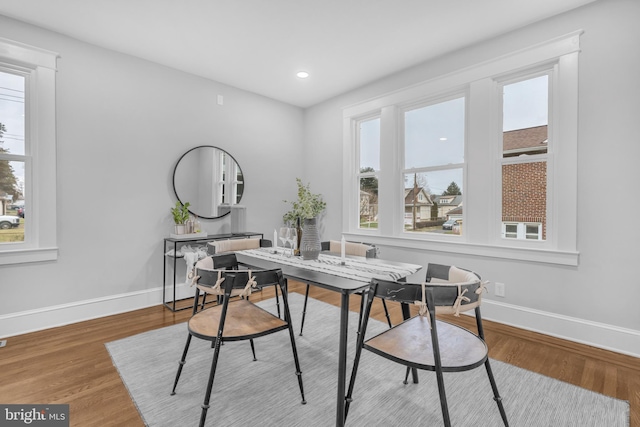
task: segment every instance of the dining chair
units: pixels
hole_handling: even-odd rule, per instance
[[[238,238],[236,239],[219,240],[208,242],[208,254],[215,255],[224,254],[247,249],[255,249],[263,247],[272,247],[273,244],[271,240],[259,238]],[[281,315],[278,287],[274,287],[275,291],[276,308],[279,316]],[[237,266],[237,259],[236,261],[236,268]]]
[[[235,252],[225,252],[223,253],[215,254],[198,261],[195,265],[191,277],[193,278],[197,277],[197,269],[214,270],[239,270],[239,264]],[[194,301],[194,309],[192,315],[197,313],[196,306],[199,295],[202,294],[201,309],[204,309],[206,304],[207,292],[202,291],[196,286]],[[257,361],[255,345],[253,339],[250,339],[250,345],[253,356],[253,360]],[[276,298],[276,305],[278,316],[281,317],[280,307],[278,298]],[[222,302],[222,295],[216,295],[216,302],[221,305]],[[241,296],[237,293],[231,297],[249,298],[247,296]]]
[[[186,360],[190,344],[193,337],[211,342],[214,349],[211,367],[201,413],[200,426],[204,426],[210,402],[221,346],[225,342],[257,339],[264,336],[283,331],[288,331],[298,383],[302,399],[302,404],[306,404],[301,371],[291,320],[288,299],[287,282],[280,269],[256,271],[224,270],[216,270],[197,268],[194,285],[201,291],[209,294],[222,296],[222,303],[195,313],[188,321],[188,336],[177,371],[171,395],[175,395],[178,382]],[[283,304],[284,320],[277,316],[250,302],[248,298],[253,290],[275,285],[280,288]],[[245,298],[230,300],[234,296],[240,296]],[[278,382],[283,381],[277,377]]]
[[[484,284],[477,274],[452,266],[434,265],[427,273],[427,280],[421,284],[389,281],[373,279],[366,296],[367,300],[345,404],[345,415],[353,401],[353,393],[362,351],[367,350],[382,357],[404,365],[409,369],[421,369],[435,372],[438,386],[439,396],[444,425],[448,427],[451,423],[445,390],[443,372],[462,372],[471,370],[484,365],[487,373],[494,397],[504,425],[508,426],[507,416],[490,365],[487,346],[485,342],[480,309]],[[377,297],[419,307],[419,312],[401,323],[371,338],[365,338],[373,297]],[[461,312],[474,310],[478,334],[454,324],[436,319],[436,314],[452,314],[457,317]],[[417,383],[416,376],[413,383]]]
[[[377,249],[375,246],[363,243],[349,242],[345,242],[345,255],[360,256],[368,258],[377,258]],[[323,252],[327,252],[335,254],[341,254],[342,250],[342,242],[333,240],[321,242],[321,249]],[[298,335],[302,336],[305,321],[307,304],[309,293],[310,285],[306,284],[305,296],[304,301],[301,321],[300,334]],[[382,300],[384,311],[390,328],[392,325],[388,309],[385,301]],[[362,316],[364,299],[361,299],[361,306],[360,313]]]

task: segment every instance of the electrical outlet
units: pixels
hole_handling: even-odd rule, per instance
[[[501,297],[505,297],[505,284],[503,283],[496,282],[495,285],[494,292],[496,296]]]

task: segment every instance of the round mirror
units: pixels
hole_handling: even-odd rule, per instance
[[[200,146],[187,151],[178,161],[174,169],[173,180],[174,191],[178,200],[183,204],[190,203],[189,211],[196,216],[207,219],[219,218],[229,213],[231,205],[239,203],[242,197],[244,186],[243,173],[235,160],[228,152],[213,146]]]

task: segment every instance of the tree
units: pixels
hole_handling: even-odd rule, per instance
[[[373,195],[377,196],[378,192],[378,177],[364,177],[366,178],[361,178],[360,182],[360,186],[361,190]],[[360,173],[376,172],[372,167],[364,167],[366,168],[361,168]]]
[[[13,168],[8,160],[0,160],[0,194],[5,193],[12,196],[14,201],[18,199],[21,194]],[[1,139],[6,131],[6,126],[2,123],[0,123],[0,145],[5,141]],[[4,148],[0,148],[0,153],[8,153],[8,150]]]
[[[461,190],[458,185],[454,182],[452,181],[448,187],[442,194],[443,196],[450,195],[462,195]]]

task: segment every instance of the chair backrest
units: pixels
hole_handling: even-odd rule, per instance
[[[474,276],[481,280],[481,276],[472,271],[454,266],[430,263],[429,262],[426,272],[426,281],[429,282],[463,282],[469,280],[473,280]]]
[[[452,266],[430,265],[426,273],[428,281],[424,283],[424,296],[423,292],[423,284],[387,281],[374,279],[370,291],[374,296],[403,303],[420,305],[425,301],[428,309],[432,309],[439,314],[451,314],[458,315],[462,312],[478,308],[481,304],[484,285],[479,276],[475,273]],[[431,304],[427,304],[428,294],[430,294]]]
[[[208,254],[216,254],[234,251],[238,251],[248,249],[254,249],[262,247],[272,247],[272,242],[268,240],[257,238],[250,238],[244,239],[236,239],[220,240],[208,242]]]
[[[201,290],[207,293],[230,296],[233,295],[243,295],[248,296],[252,290],[259,290],[266,286],[278,285],[282,288],[287,286],[280,269],[262,270],[222,270],[216,269],[196,268],[196,286]],[[237,290],[245,291],[238,294]]]
[[[345,242],[345,255],[361,256],[369,258],[377,258],[377,251],[375,246],[369,244],[352,242]],[[341,241],[331,240],[330,241],[321,243],[322,250],[340,254],[341,252]]]
[[[198,261],[194,266],[194,272],[196,268],[206,269],[237,269],[239,264],[238,263],[237,258],[234,252],[228,252],[226,253],[210,255]]]
[[[477,295],[477,299],[465,294],[462,298],[462,301],[456,309],[448,309],[443,306],[437,306],[436,311],[440,314],[453,314],[457,315],[461,312],[470,310],[480,306],[482,299],[482,294],[485,289],[485,284],[481,279],[480,275],[472,271],[453,266],[429,263],[427,267],[426,280],[430,285],[448,288],[459,288],[459,285],[479,283],[479,288],[474,291],[474,296]],[[470,289],[467,293],[471,293]],[[470,297],[471,301],[467,301]]]

